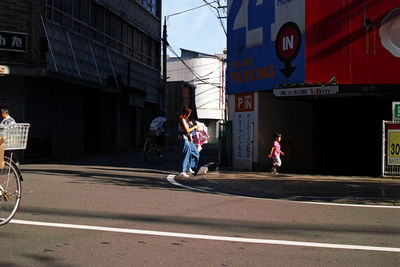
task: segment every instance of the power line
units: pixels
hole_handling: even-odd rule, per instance
[[[204,79],[190,67],[188,66],[184,60],[180,57],[178,55],[175,51],[171,46],[168,46],[168,49],[180,60],[193,75],[199,80],[206,84],[208,84],[212,86],[215,86],[215,85],[209,82]],[[220,88],[222,86],[216,86],[216,87]]]
[[[226,36],[227,34],[225,27],[225,26],[222,21],[222,17],[221,15],[218,7],[215,7],[211,4],[213,3],[217,3],[219,7],[220,5],[219,1],[217,1],[209,2],[205,0],[202,1],[205,2],[208,6],[212,12],[217,18],[218,19],[223,30]],[[217,13],[216,13],[211,9],[215,9]]]
[[[168,19],[169,17],[181,14],[192,11],[193,10],[209,5],[208,4],[207,2],[206,4],[204,4],[200,6],[195,7],[190,9],[185,10],[175,13],[168,15],[164,16]],[[213,3],[217,1],[212,1],[214,2],[210,2]]]
[[[222,77],[223,76],[211,77],[205,78],[208,76],[212,74],[216,71],[221,69],[222,66],[219,66],[219,67],[212,71],[207,74],[204,75],[199,78],[201,78],[205,80],[217,79]],[[191,81],[193,81],[197,80],[195,79],[193,80]]]
[[[211,63],[203,64],[195,66],[198,67],[196,68],[210,65],[214,65],[219,63],[213,62]],[[184,70],[187,68],[180,68],[178,69],[167,70],[170,72]]]
[[[212,84],[208,82],[203,80],[200,76],[200,75],[196,73],[193,69],[186,64],[182,58],[178,56],[178,55],[175,51],[171,46],[168,46],[168,47],[173,54],[181,61],[194,76],[198,79],[204,82],[204,83],[212,85]]]

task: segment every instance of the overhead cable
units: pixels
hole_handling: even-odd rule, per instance
[[[209,82],[204,79],[189,66],[186,63],[182,58],[178,56],[178,55],[175,51],[171,46],[168,46],[168,49],[177,57],[196,78],[206,84],[208,84],[212,86],[216,86],[215,85]],[[216,87],[220,87],[222,86],[218,86]]]
[[[192,11],[193,10],[203,7],[208,5],[208,3],[204,4],[190,9],[185,10],[175,13],[168,15],[164,16],[168,19],[169,17],[181,14]],[[212,1],[214,2],[210,2],[213,3],[217,1]]]

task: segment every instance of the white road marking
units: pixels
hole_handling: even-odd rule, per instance
[[[197,188],[184,185],[183,185],[179,183],[174,179],[175,175],[171,174],[167,176],[167,180],[172,184],[176,186],[191,190],[196,191],[202,192],[205,193],[211,193],[211,192],[207,190],[199,189]]]
[[[304,247],[325,248],[336,249],[357,250],[370,251],[391,252],[400,253],[400,248],[354,245],[335,244],[310,242],[290,241],[266,239],[247,238],[223,236],[219,236],[196,234],[192,234],[172,232],[153,231],[123,228],[105,227],[85,225],[68,224],[44,222],[19,220],[12,220],[10,223],[25,225],[40,226],[62,228],[97,231],[110,232],[133,234],[157,236],[170,237],[184,238],[219,241],[236,242],[249,243],[273,245],[296,246]]]
[[[303,201],[299,201],[299,203],[311,204],[320,205],[338,206],[355,207],[375,208],[383,208],[396,209],[400,209],[400,206],[393,206],[377,205],[373,205],[357,204],[353,204],[335,203],[321,202]]]
[[[167,175],[167,179],[170,183],[180,187],[185,188],[190,190],[199,191],[205,193],[217,194],[219,195],[230,196],[247,198],[256,199],[265,199],[273,201],[278,201],[293,202],[307,204],[321,205],[336,206],[355,207],[376,208],[400,209],[400,206],[396,206],[374,205],[355,204],[333,203],[324,202],[302,201],[298,201],[279,199],[259,198],[239,195],[235,195],[217,192],[214,192],[184,185],[181,184],[174,179],[176,175],[172,174]]]

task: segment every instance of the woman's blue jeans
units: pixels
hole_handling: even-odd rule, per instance
[[[181,171],[184,172],[189,172],[190,167],[194,170],[198,168],[199,158],[199,152],[197,148],[193,142],[192,144],[189,140],[185,139],[185,140],[180,141],[181,153]]]

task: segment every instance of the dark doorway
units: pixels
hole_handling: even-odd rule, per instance
[[[315,102],[315,121],[314,134],[315,168],[316,172],[321,173],[343,175],[367,175],[376,176],[380,174],[381,150],[381,146],[382,120],[386,120],[391,118],[391,100],[381,100],[377,98],[337,98],[320,100]]]

